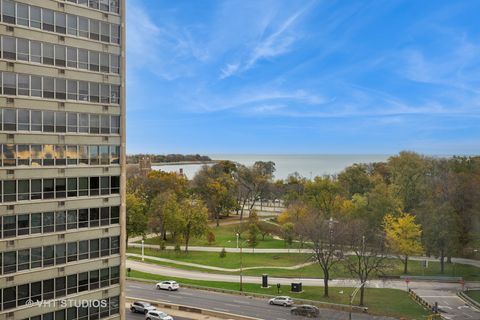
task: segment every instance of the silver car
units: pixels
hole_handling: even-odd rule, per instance
[[[150,304],[146,302],[138,301],[136,301],[132,303],[130,307],[130,310],[135,313],[137,312],[141,313],[146,314],[150,311],[156,310],[156,308]]]
[[[294,303],[292,298],[287,296],[278,296],[269,300],[269,304],[272,305],[279,305],[287,307],[294,305],[292,304]]]
[[[146,320],[173,320],[173,317],[163,312],[158,310],[153,310],[155,311],[150,311],[146,314],[145,319]]]

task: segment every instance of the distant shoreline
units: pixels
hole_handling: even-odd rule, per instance
[[[159,166],[178,165],[182,165],[209,164],[214,164],[219,162],[219,160],[211,160],[209,161],[187,161],[171,162],[167,162],[151,163],[152,166]]]

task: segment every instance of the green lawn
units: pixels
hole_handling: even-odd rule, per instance
[[[480,303],[480,290],[469,290],[471,291],[466,291],[465,294],[469,296],[471,298],[479,303]]]
[[[384,289],[366,288],[365,303],[368,307],[371,314],[384,315],[395,317],[403,317],[407,319],[416,320],[424,319],[428,313],[411,299],[406,292],[394,289]],[[293,298],[306,299],[330,303],[335,303],[348,304],[349,299],[349,295],[353,290],[353,288],[348,288],[330,287],[330,296],[327,298],[323,297],[323,287],[303,287],[303,293],[290,293],[288,286],[282,286],[280,294],[288,294]],[[194,280],[179,278],[167,278],[170,280],[175,280],[181,284],[187,284],[238,291],[240,286],[236,283]],[[277,287],[272,287],[264,289],[260,288],[258,284],[244,284],[244,291],[247,292],[273,295],[277,295]],[[167,280],[165,277],[158,275],[131,270],[129,277],[139,278],[158,281]],[[354,302],[358,305],[358,295]]]
[[[194,246],[210,246],[217,247],[236,248],[236,234],[241,224],[230,224],[225,226],[220,225],[219,227],[212,227],[212,231],[215,235],[215,242],[209,244],[206,237],[201,238],[191,239],[189,245]],[[259,234],[259,242],[257,248],[286,248],[286,243],[282,240],[274,239],[273,236],[266,236],[264,241]],[[153,237],[145,240],[145,244],[160,245],[160,237]],[[243,239],[239,240],[244,242],[247,235],[246,230],[242,234]],[[298,248],[298,243],[292,244],[292,248]],[[170,240],[165,244],[170,245],[174,245]],[[245,243],[243,247],[248,247]],[[140,244],[140,241],[136,242]]]
[[[220,258],[218,253],[214,252],[202,252],[176,253],[172,251],[162,251],[146,248],[145,255],[159,257],[174,260],[200,264],[204,265],[235,269],[240,267],[240,258],[239,253],[227,253],[226,258]],[[308,261],[309,254],[291,253],[278,254],[270,253],[243,253],[243,267],[264,266],[291,266],[303,263]],[[305,267],[293,270],[286,270],[266,268],[244,271],[244,275],[258,276],[265,273],[271,276],[282,277],[299,277],[322,278],[323,274],[320,268],[316,263]],[[444,276],[461,276],[468,281],[476,281],[480,280],[480,268],[468,265],[458,264],[446,264]],[[409,275],[416,276],[443,276],[440,272],[440,264],[437,262],[429,262],[429,267],[424,269],[420,261],[409,261]],[[148,262],[175,267],[180,269],[201,271],[205,272],[218,273],[238,274],[238,272],[222,272],[200,268],[182,266],[177,264],[160,262],[152,260]],[[397,259],[390,259],[389,263],[391,267],[386,272],[387,275],[403,275],[403,264]],[[332,268],[331,275],[331,279],[342,278],[347,278],[351,277],[348,271],[340,264]],[[140,254],[142,249],[136,248],[129,248],[127,252]]]
[[[227,253],[226,257],[220,258],[218,252],[200,252],[192,251],[188,253],[183,252],[179,253],[169,250],[161,251],[153,249],[145,248],[145,255],[152,256],[186,262],[233,269],[240,268],[240,253]],[[243,267],[264,266],[293,266],[308,261],[310,254],[278,253],[273,254],[255,253],[242,253]],[[127,252],[141,254],[141,248],[129,248]]]

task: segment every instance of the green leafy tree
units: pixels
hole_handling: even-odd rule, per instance
[[[294,223],[288,222],[282,225],[283,238],[285,243],[285,244],[289,246],[289,247],[293,244],[294,236],[294,229],[295,225],[293,224]]]
[[[200,199],[186,199],[181,202],[179,207],[178,228],[178,232],[180,232],[185,242],[185,252],[189,252],[188,251],[189,242],[191,238],[196,238],[204,236],[208,230],[208,210]]]
[[[228,161],[223,161],[211,167],[205,166],[195,175],[192,183],[194,192],[204,201],[212,217],[216,222],[218,227],[221,216],[227,216],[237,207],[236,188],[236,184],[233,178],[233,172],[235,169],[235,164]]]
[[[370,191],[373,186],[373,184],[367,171],[367,165],[363,164],[355,164],[348,167],[343,171],[339,174],[338,179],[340,187],[342,188],[345,195],[349,198],[356,194],[362,195]]]
[[[257,246],[259,241],[258,242],[259,229],[257,224],[250,224],[248,227],[248,235],[247,242],[250,248],[251,247],[253,249]]]
[[[397,156],[391,157],[388,161],[388,170],[389,168],[391,182],[397,195],[403,204],[403,211],[407,212],[411,212],[420,205],[421,201],[425,194],[426,188],[426,176],[429,169],[429,162],[425,158],[414,152],[409,152],[403,151]]]
[[[337,181],[328,176],[322,177],[317,177],[312,181],[307,181],[305,188],[305,196],[304,200],[308,206],[315,209],[320,213],[326,216],[335,217],[340,212],[340,208],[343,201],[341,194],[341,190]]]
[[[126,225],[127,235],[126,239],[128,244],[128,238],[131,237],[143,235],[147,232],[148,220],[147,216],[145,212],[145,204],[142,199],[135,195],[131,193],[127,193],[126,198]]]

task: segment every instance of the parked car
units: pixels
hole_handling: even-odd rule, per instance
[[[157,289],[170,290],[168,291],[177,290],[179,289],[179,284],[175,281],[163,281],[156,284],[156,286]]]
[[[298,315],[310,317],[318,317],[319,315],[319,310],[317,307],[310,305],[298,305],[300,306],[293,307],[291,310],[291,314],[294,315]]]
[[[158,310],[153,310],[155,311],[150,311],[146,314],[145,319],[146,320],[173,320],[173,317],[163,312]]]
[[[292,306],[293,304],[293,300],[291,297],[285,296],[278,296],[269,300],[269,304],[272,305],[279,305],[287,307],[288,306]]]
[[[156,308],[150,304],[146,302],[138,301],[136,301],[131,304],[130,309],[133,312],[137,312],[141,313],[146,314],[150,311],[156,310]]]

